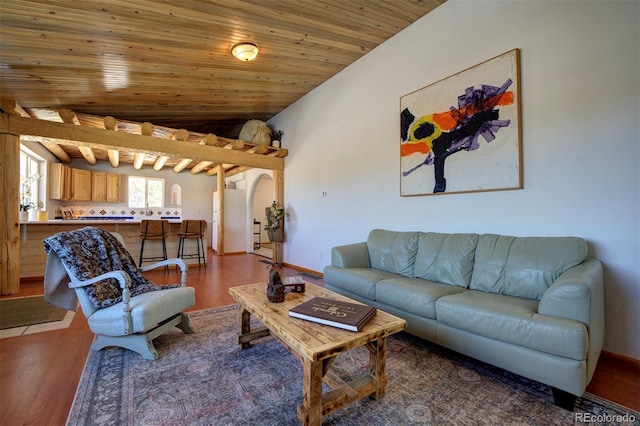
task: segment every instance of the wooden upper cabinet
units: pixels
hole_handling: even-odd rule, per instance
[[[121,201],[121,175],[116,173],[103,172],[72,168],[60,163],[49,163],[48,170],[48,183],[49,191],[48,198],[53,200],[74,201],[86,201],[115,203]]]
[[[92,172],[88,170],[74,168],[72,171],[72,185],[71,183],[72,191],[72,201],[92,201]]]
[[[92,172],[92,195],[91,200],[94,202],[120,202],[121,174],[102,172]]]
[[[107,193],[106,189],[107,185],[107,172],[92,172],[92,180],[91,201],[98,202],[107,202]]]
[[[121,202],[121,175],[114,173],[106,173],[106,202]]]
[[[59,163],[49,163],[48,168],[48,183],[49,191],[48,198],[56,200],[71,200],[71,169],[66,165]]]

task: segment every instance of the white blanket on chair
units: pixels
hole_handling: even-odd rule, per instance
[[[74,290],[68,287],[68,283],[71,281],[60,259],[54,251],[48,253],[44,281],[44,296],[47,303],[60,308],[73,311],[77,311],[78,304],[78,300]]]

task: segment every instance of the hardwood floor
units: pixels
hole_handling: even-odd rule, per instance
[[[0,339],[0,424],[8,426],[27,425],[64,425],[80,378],[93,336],[88,327],[84,315],[78,311],[69,328],[30,335]],[[268,277],[267,265],[261,262],[264,258],[250,254],[218,256],[209,250],[207,269],[192,267],[188,273],[188,285],[196,287],[196,304],[190,311],[231,304],[235,302],[228,293],[228,287],[263,281]],[[640,368],[637,360],[631,360],[604,353],[601,359],[588,391],[636,410],[640,411]],[[5,297],[12,297],[42,294],[42,280],[23,282],[20,294]],[[177,282],[177,273],[160,270],[146,275],[156,283]],[[296,275],[303,271],[284,266],[280,269],[283,276]],[[324,287],[324,281],[304,277],[308,281]]]

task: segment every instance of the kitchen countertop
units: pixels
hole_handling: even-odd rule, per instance
[[[21,221],[20,224],[33,225],[77,225],[118,224],[140,224],[141,220],[136,219],[116,220],[118,219],[110,220],[96,220],[84,219],[72,220],[52,219],[54,220],[40,221]],[[178,224],[182,223],[182,219],[169,219],[169,223]]]

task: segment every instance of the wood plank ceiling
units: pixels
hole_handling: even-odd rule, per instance
[[[141,122],[154,123],[156,137],[180,139],[176,129],[189,130],[185,142],[201,142],[210,134],[218,135],[218,146],[231,147],[243,123],[250,119],[267,120],[398,32],[447,0],[183,0],[110,0],[101,2],[69,0],[0,0],[0,96],[4,110],[9,105],[18,105],[29,117],[60,122],[60,109],[74,111],[80,125],[104,128],[103,116],[116,117],[119,131],[141,134]],[[257,60],[242,63],[230,55],[231,47],[240,42],[254,42],[260,50]],[[71,141],[49,141],[49,147],[58,146],[71,158],[83,158],[82,150]],[[120,161],[134,163],[135,153],[121,152]],[[286,152],[270,148],[259,155],[286,156]],[[97,161],[108,160],[107,149],[96,154]],[[181,158],[169,158],[166,165],[175,167]],[[155,164],[158,158],[146,158],[144,164]],[[255,146],[245,145],[244,150],[255,153]],[[187,165],[189,171],[199,163]]]

